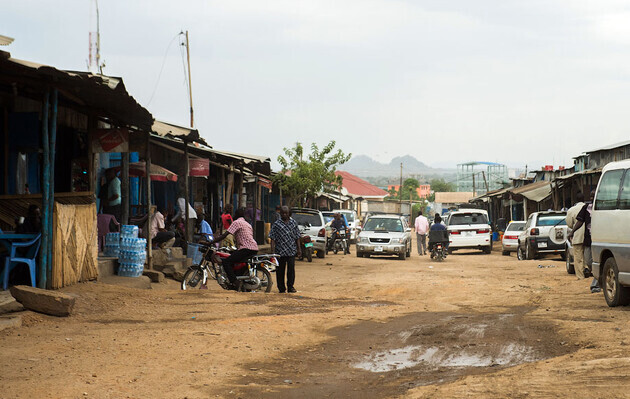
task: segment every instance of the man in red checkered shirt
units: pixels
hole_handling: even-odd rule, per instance
[[[227,230],[213,240],[212,242],[221,242],[228,234],[232,234],[235,238],[237,245],[237,250],[228,257],[223,260],[223,265],[224,269],[233,289],[237,289],[237,279],[233,267],[234,264],[244,261],[258,252],[258,246],[253,236],[253,230],[251,226],[245,219],[245,208],[238,208],[234,215],[234,221]]]

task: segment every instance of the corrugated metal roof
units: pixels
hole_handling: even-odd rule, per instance
[[[87,107],[98,116],[106,118],[119,125],[135,127],[149,131],[153,123],[153,118],[149,111],[140,105],[127,91],[121,78],[94,74],[87,72],[69,71],[59,70],[54,67],[13,58],[8,52],[0,51],[0,76],[4,82],[15,83],[19,85],[28,85],[36,88],[41,87],[42,91],[48,85],[59,89],[61,95],[66,101]],[[27,78],[29,83],[23,83]]]
[[[13,38],[6,36],[0,35],[0,45],[7,45],[11,44],[14,40]]]
[[[155,120],[152,126],[152,131],[163,138],[168,136],[182,138],[186,138],[187,141],[195,141],[199,140],[199,134],[197,129],[186,127],[163,121]]]
[[[373,198],[383,198],[387,196],[387,192],[356,176],[346,171],[335,171],[336,175],[341,176],[343,180],[342,187],[346,189],[349,195],[354,197]]]
[[[630,145],[630,140],[626,141],[613,144],[608,145],[600,148],[584,152],[588,154],[600,151],[615,149],[616,148],[625,146]]]

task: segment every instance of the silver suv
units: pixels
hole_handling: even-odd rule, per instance
[[[523,232],[519,237],[518,241],[517,256],[518,260],[533,259],[545,254],[559,254],[565,261],[566,253],[567,230],[566,221],[566,212],[562,211],[547,211],[543,212],[534,212],[529,216]]]
[[[300,229],[305,235],[309,235],[313,244],[313,248],[317,251],[317,256],[320,258],[324,258],[327,244],[327,237],[325,224],[323,214],[319,211],[314,209],[304,208],[291,208],[291,216],[301,227]]]
[[[362,229],[357,238],[356,251],[358,257],[368,257],[371,255],[396,255],[402,260],[411,255],[411,229],[407,223],[406,219],[402,216],[381,214],[382,215],[374,215],[367,218]]]

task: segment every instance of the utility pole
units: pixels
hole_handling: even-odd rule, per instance
[[[403,186],[402,182],[403,163],[401,161],[400,168],[400,177],[399,194],[399,212],[402,213],[402,190]]]
[[[473,197],[476,196],[476,192],[475,179],[475,173],[473,168],[472,178],[473,192]]]
[[[190,128],[194,127],[194,121],[193,102],[192,93],[191,74],[190,61],[190,57],[189,38],[188,31],[186,31],[186,50],[187,54],[188,76],[188,81],[190,108]]]

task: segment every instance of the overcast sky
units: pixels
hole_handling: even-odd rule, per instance
[[[409,154],[432,166],[452,166],[470,160],[503,162],[511,166],[572,165],[571,157],[599,146],[630,139],[628,122],[630,99],[630,2],[613,0],[409,0],[225,0],[221,1],[123,0],[100,0],[101,57],[106,61],[105,74],[122,77],[129,92],[158,119],[188,125],[189,107],[179,40],[173,40],[181,30],[189,30],[195,126],[214,148],[277,157],[283,148],[297,141],[323,145],[333,138],[344,151],[367,155],[385,163],[397,155]],[[93,0],[22,0],[5,2],[2,7],[0,33],[15,38],[15,43],[0,49],[11,52],[13,57],[49,64],[62,69],[86,70],[89,30],[95,30],[90,19]]]

